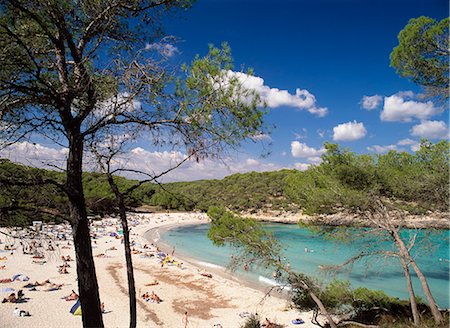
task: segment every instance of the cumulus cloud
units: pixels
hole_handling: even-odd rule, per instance
[[[361,107],[367,110],[372,110],[377,108],[382,102],[382,96],[378,95],[373,95],[375,96],[363,96],[363,97],[360,103],[361,103]]]
[[[333,129],[333,141],[352,141],[360,139],[364,137],[368,133],[363,123],[359,123],[355,121],[349,122],[337,125]]]
[[[411,135],[424,138],[432,139],[436,139],[447,138],[449,135],[449,131],[447,126],[445,122],[441,121],[422,121],[421,123],[412,127],[411,131]]]
[[[294,141],[292,142],[291,143],[291,153],[293,157],[298,158],[303,158],[318,157],[323,154],[326,150],[324,148],[318,149],[316,149],[298,141]]]
[[[197,162],[193,160],[189,160],[185,162],[179,167],[160,180],[165,182],[176,181],[190,181],[202,179],[213,179],[222,178],[230,174],[254,171],[260,172],[267,171],[272,171],[284,168],[277,164],[264,162],[253,158],[236,158],[228,157],[220,161],[208,159]],[[156,174],[165,170],[183,161],[186,157],[184,153],[177,151],[149,151],[139,147],[130,150],[130,154],[124,154],[122,161],[122,165],[132,169],[155,173]]]
[[[45,146],[38,143],[34,143],[26,141],[18,142],[0,150],[0,157],[7,158],[14,162],[20,163],[31,166],[41,168],[51,168],[58,167],[62,169],[65,168],[68,151],[66,148],[54,148]]]
[[[277,88],[272,88],[264,84],[264,80],[261,77],[253,76],[240,72],[227,71],[228,78],[237,78],[242,84],[244,88],[254,90],[259,93],[263,102],[270,108],[275,108],[283,106],[292,107],[302,110],[306,110],[310,113],[319,117],[325,116],[328,112],[327,108],[317,106],[315,96],[308,91],[308,90],[297,88],[294,95],[285,90],[281,90]]]
[[[397,147],[398,146],[390,144],[392,145],[381,146],[379,145],[375,145],[367,147],[367,150],[377,153],[384,153],[388,152],[392,150],[397,150]]]
[[[133,112],[140,109],[142,107],[142,103],[134,97],[132,97],[128,92],[123,92],[111,97],[100,103],[98,105],[93,112],[93,116],[98,119],[104,119],[102,118],[110,119],[116,115],[127,112]]]
[[[309,163],[316,165],[318,165],[322,163],[322,158],[320,157],[310,157],[307,159]]]
[[[302,163],[295,163],[294,166],[294,168],[300,171],[306,171],[311,165],[312,164]]]
[[[201,179],[211,179],[222,178],[230,174],[254,171],[258,172],[279,170],[287,167],[273,163],[262,161],[251,157],[245,158],[238,158],[228,157],[219,161],[208,159],[198,162],[191,160],[186,161],[179,167],[160,179],[162,182],[183,181],[189,181]],[[188,156],[181,151],[150,151],[140,147],[136,147],[125,153],[116,157],[111,165],[115,168],[124,168],[142,171],[152,174],[158,174],[176,165],[184,160]],[[66,164],[67,156],[67,148],[52,148],[37,143],[25,142],[19,142],[1,150],[0,151],[0,157],[9,159],[12,161],[35,167],[53,169],[57,167],[64,169]],[[85,157],[84,170],[89,171],[95,170],[97,166],[96,162],[90,154],[86,152]],[[138,179],[146,177],[142,175],[127,173],[122,173],[125,177]]]
[[[417,95],[416,97],[412,91],[408,91],[404,92],[400,92],[391,96],[384,98],[384,106],[380,116],[382,121],[391,121],[410,122],[414,118],[423,120],[440,113],[442,109],[435,107],[432,101],[422,102],[416,101]]]
[[[415,152],[416,151],[420,148],[420,144],[418,141],[407,138],[406,139],[402,139],[397,142],[396,144],[384,145],[375,145],[367,147],[367,150],[377,153],[385,153],[391,150],[395,150],[399,152],[405,151],[404,146],[409,146],[410,150]]]
[[[179,49],[175,46],[169,43],[159,42],[157,43],[147,43],[145,47],[145,50],[154,51],[156,51],[162,55],[162,56],[170,58],[171,57],[178,53],[179,53]]]
[[[405,139],[399,140],[397,143],[398,145],[403,146],[413,145],[418,143],[417,141],[407,138]]]

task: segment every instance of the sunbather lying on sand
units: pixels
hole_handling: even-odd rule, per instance
[[[154,286],[159,284],[159,283],[156,279],[152,282],[144,285],[147,286]]]
[[[79,296],[76,294],[74,290],[72,290],[71,294],[68,296],[67,296],[63,298],[67,301],[70,301],[77,300]]]
[[[264,322],[261,325],[261,327],[268,328],[276,328],[280,327],[279,325],[268,320],[270,319],[266,318],[265,318]]]
[[[52,283],[49,288],[44,291],[54,291],[62,289],[60,288],[65,284],[60,284]]]
[[[3,299],[2,302],[3,303],[8,303],[6,302],[12,303],[16,303],[18,299],[18,297],[17,299],[15,293],[11,293],[8,297]]]

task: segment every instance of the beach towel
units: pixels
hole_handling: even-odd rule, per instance
[[[82,314],[81,310],[81,306],[79,298],[70,310],[70,313],[74,315],[80,315]]]

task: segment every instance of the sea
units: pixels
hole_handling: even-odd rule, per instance
[[[294,224],[282,224],[266,223],[263,227],[273,234],[282,246],[282,258],[289,263],[292,270],[306,274],[323,283],[336,279],[349,281],[354,288],[361,287],[383,291],[388,295],[402,299],[408,299],[405,277],[398,258],[383,255],[369,256],[337,272],[322,269],[326,266],[341,264],[365,250],[371,252],[396,250],[393,244],[386,236],[375,235],[367,229],[343,228],[348,230],[337,234],[346,238],[330,238],[333,234],[322,235]],[[427,279],[432,293],[440,308],[449,308],[450,289],[449,280],[449,230],[433,230],[423,229],[418,231],[410,229],[403,229],[402,238],[406,241],[414,241],[414,245],[411,249],[411,253]],[[204,266],[217,267],[226,270],[233,254],[236,254],[237,250],[227,246],[221,247],[215,246],[207,237],[209,224],[199,224],[178,227],[167,231],[160,235],[161,241],[175,248],[176,254],[187,256],[201,262]],[[273,270],[269,268],[251,267],[245,273],[242,267],[233,273],[240,278],[263,285],[275,285],[272,275]],[[413,285],[416,295],[426,300],[420,284],[412,268],[411,271]]]

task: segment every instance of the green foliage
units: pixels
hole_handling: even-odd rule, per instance
[[[215,207],[211,207],[207,213],[211,221],[211,226],[208,232],[208,238],[212,240],[214,244],[221,246],[228,244],[235,247],[243,247],[247,253],[258,259],[265,257],[275,258],[281,248],[278,243],[274,240],[272,235],[263,229],[261,222],[251,219],[241,217],[230,212],[223,208]]]
[[[334,213],[344,207],[351,208],[364,207],[368,202],[367,194],[362,191],[349,188],[337,178],[325,172],[323,167],[316,167],[304,172],[297,172],[290,175],[286,178],[286,195],[296,203],[300,205],[305,214],[329,214]]]
[[[13,163],[6,159],[0,159],[0,225],[27,226],[34,220],[53,221],[61,221],[68,217],[68,200],[64,191],[49,180],[63,185],[66,174],[53,171],[33,168]],[[83,182],[87,208],[90,215],[106,215],[116,212],[116,200],[104,175],[97,173],[83,173]],[[126,207],[132,207],[139,206],[148,201],[153,194],[155,188],[151,183],[138,188],[125,199]],[[122,190],[134,185],[135,181],[120,177],[115,177],[117,184]]]
[[[336,314],[343,314],[350,315],[352,320],[364,323],[371,324],[377,323],[383,317],[386,322],[393,322],[406,319],[411,317],[411,311],[409,302],[386,295],[383,291],[366,289],[362,287],[353,289],[348,281],[333,280],[329,283],[324,288],[320,288],[306,276],[300,275],[295,279],[307,281],[309,286],[312,286],[314,292],[320,299],[329,312]],[[291,298],[296,307],[302,311],[315,309],[316,305],[306,291],[299,288],[294,288],[292,293]],[[418,301],[419,308],[424,318],[431,315],[429,309],[419,298]],[[290,283],[295,287],[296,281],[291,279]]]
[[[443,140],[435,144],[422,140],[420,148],[415,154],[393,151],[375,158],[367,155],[358,155],[346,149],[341,149],[335,144],[324,144],[327,151],[322,157],[323,163],[304,172],[295,172],[286,177],[285,195],[300,206],[306,214],[326,214],[338,212],[343,208],[354,210],[366,209],[373,196],[390,198],[396,201],[397,207],[406,210],[411,213],[423,213],[427,210],[448,210],[449,198],[449,141]]]
[[[399,45],[394,48],[390,56],[391,64],[400,76],[408,78],[419,85],[424,86],[431,96],[438,96],[444,100],[448,100],[449,84],[448,66],[449,58],[449,19],[445,18],[439,22],[432,18],[422,16],[410,20],[403,30],[398,34]]]
[[[328,284],[325,288],[320,295],[321,300],[327,308],[336,309],[344,305],[352,303],[354,298],[350,284],[348,281],[334,280]]]
[[[51,180],[57,183],[61,183],[62,179],[61,175],[50,171],[46,171],[15,164],[5,159],[0,159],[0,226],[24,226],[29,224],[32,220],[53,221],[60,222],[68,210],[67,205],[67,200],[64,193],[54,184],[49,183],[45,183],[45,180]]]
[[[226,177],[221,180],[202,180],[190,182],[181,182],[164,184],[164,189],[158,188],[149,202],[153,205],[158,205],[164,208],[181,209],[189,209],[194,208],[198,210],[206,212],[210,206],[221,206],[237,212],[252,210],[252,211],[270,209],[276,210],[289,209],[291,205],[289,200],[285,197],[284,193],[285,183],[284,178],[289,175],[292,171],[286,170],[260,173],[254,172],[242,174],[236,174]],[[179,203],[180,207],[169,207],[167,197],[177,198]]]
[[[433,210],[437,209],[446,211],[448,209],[449,193],[449,142],[445,140],[432,144],[426,140],[422,140],[419,150],[413,155],[406,153],[398,153],[395,151],[391,151],[387,154],[378,156],[378,175],[382,185],[382,195],[395,198],[409,202],[414,202],[424,209],[428,209]]]

